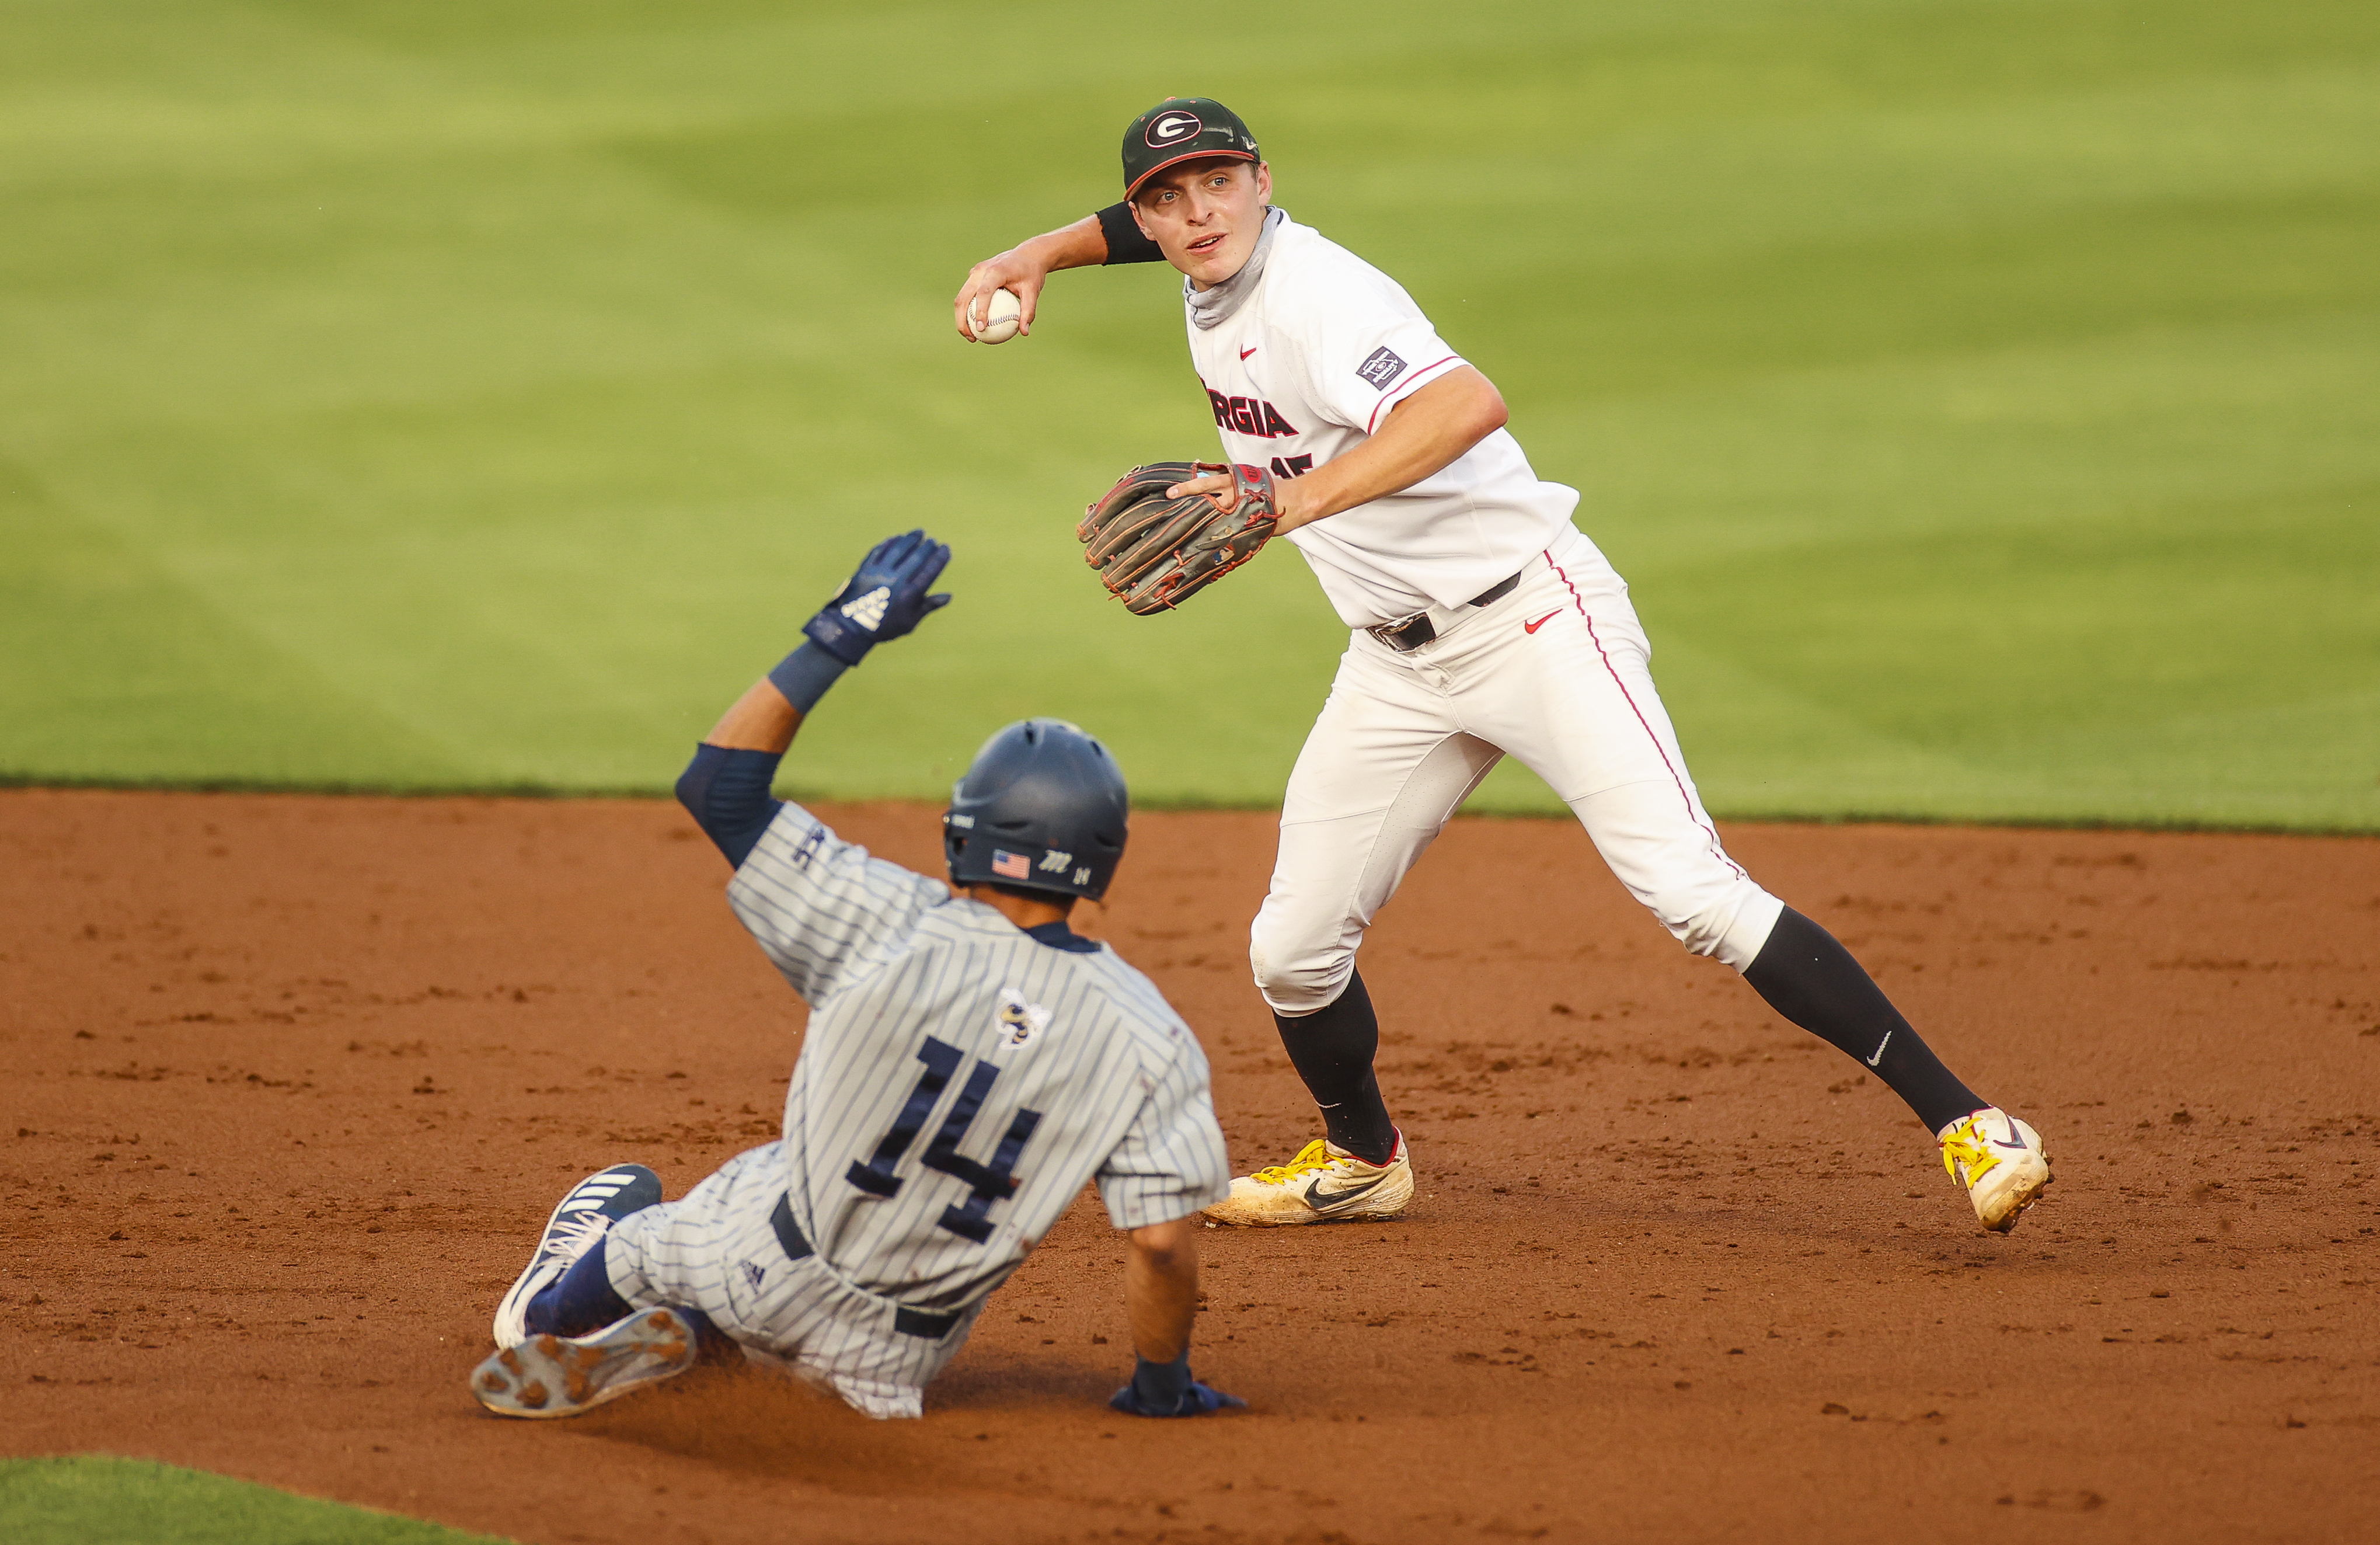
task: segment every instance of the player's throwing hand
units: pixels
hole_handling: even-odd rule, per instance
[[[988,320],[988,309],[996,291],[1005,288],[1019,300],[1018,332],[1029,337],[1039,295],[1050,272],[1050,262],[1037,256],[1031,242],[975,264],[953,301],[954,324],[960,335],[970,342],[978,341],[978,332]]]

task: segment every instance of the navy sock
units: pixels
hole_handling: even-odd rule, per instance
[[[1778,1013],[1866,1065],[1907,1102],[1931,1133],[1985,1105],[1941,1062],[1844,946],[1821,926],[1788,906],[1743,978]]]
[[[1372,1163],[1385,1163],[1393,1154],[1398,1136],[1381,1096],[1373,1066],[1379,1042],[1377,1017],[1359,972],[1353,971],[1340,998],[1316,1013],[1293,1018],[1275,1014],[1277,1027],[1291,1061],[1322,1112],[1330,1142]]]
[[[610,1325],[634,1313],[636,1309],[612,1288],[605,1259],[605,1240],[599,1239],[564,1275],[535,1296],[526,1308],[525,1326],[531,1334],[584,1335]]]
[[[1154,1363],[1143,1356],[1138,1357],[1131,1386],[1134,1393],[1145,1409],[1162,1412],[1177,1412],[1193,1381],[1188,1362],[1187,1345],[1172,1363]]]
[[[589,1335],[638,1311],[611,1287],[604,1250],[607,1240],[600,1240],[559,1279],[533,1296],[526,1311],[525,1325],[529,1334],[553,1334],[568,1337]],[[705,1352],[714,1352],[726,1345],[726,1339],[699,1310],[679,1308],[677,1312],[689,1322]]]

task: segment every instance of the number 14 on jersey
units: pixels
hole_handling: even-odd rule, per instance
[[[1043,1117],[1040,1112],[1019,1108],[987,1163],[960,1155],[957,1150],[1002,1071],[989,1061],[978,1061],[921,1159],[925,1168],[957,1178],[971,1188],[965,1203],[944,1208],[937,1226],[977,1243],[989,1241],[992,1226],[988,1213],[994,1203],[1013,1196],[1019,1183],[1013,1171],[1019,1156]],[[962,1050],[929,1036],[916,1054],[926,1068],[870,1159],[851,1164],[845,1179],[866,1193],[889,1198],[898,1195],[905,1181],[893,1171],[914,1143],[941,1095],[966,1058]]]

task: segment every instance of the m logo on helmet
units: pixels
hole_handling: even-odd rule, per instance
[[[1182,110],[1172,110],[1160,115],[1149,124],[1144,134],[1145,141],[1153,148],[1163,148],[1196,137],[1205,127],[1201,119],[1194,114]]]

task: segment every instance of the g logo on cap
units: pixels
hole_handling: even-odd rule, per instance
[[[1144,134],[1145,141],[1153,148],[1162,148],[1196,136],[1205,127],[1201,119],[1194,114],[1180,109],[1161,114],[1149,124]]]

